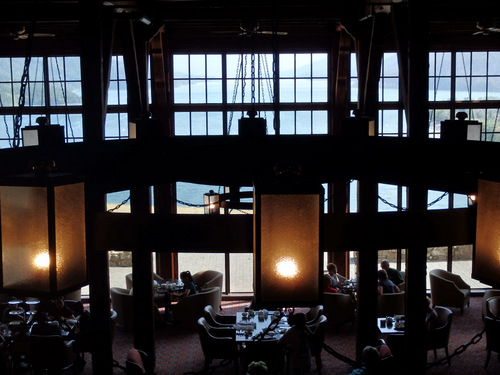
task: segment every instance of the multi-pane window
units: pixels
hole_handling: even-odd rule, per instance
[[[71,56],[45,57],[32,56],[28,61],[24,58],[0,58],[0,115],[4,126],[0,126],[0,147],[5,148],[21,145],[20,138],[20,129],[25,126],[36,125],[36,119],[41,116],[48,117],[50,124],[62,124],[67,142],[78,142],[83,140],[83,132],[81,110],[82,102],[80,64],[80,58]]]
[[[440,123],[445,120],[454,119],[457,112],[466,112],[469,120],[474,120],[482,123],[482,141],[500,142],[500,126],[499,122],[500,102],[500,68],[496,62],[500,56],[500,51],[459,51],[457,52],[434,52],[429,55],[429,75],[430,137],[440,137]]]
[[[207,55],[201,54],[173,55],[174,71],[173,79],[175,135],[238,135],[238,119],[246,117],[249,110],[257,110],[257,116],[266,119],[267,125],[266,134],[327,134],[327,89],[328,85],[327,66],[327,53],[279,54],[277,64],[272,54],[225,54]],[[281,109],[276,111],[278,103]]]

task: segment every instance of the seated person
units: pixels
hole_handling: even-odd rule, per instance
[[[401,292],[400,291],[400,290],[392,281],[388,279],[387,272],[383,269],[382,269],[378,271],[378,295]]]
[[[30,329],[30,335],[61,335],[62,333],[61,327],[57,321],[49,321],[47,313],[43,311],[37,311],[34,317],[34,321]]]
[[[378,365],[380,360],[380,356],[379,352],[377,348],[372,346],[367,346],[363,349],[361,367],[354,370],[348,375],[367,375],[376,374]]]
[[[325,274],[324,291],[327,292],[333,293],[337,293],[341,290],[340,289],[344,284],[344,282],[339,279],[339,275],[337,272],[337,267],[334,263],[330,263],[327,265],[327,269],[328,273]]]
[[[381,261],[380,265],[381,269],[384,269],[387,273],[388,279],[392,281],[395,285],[399,285],[404,282],[404,281],[403,277],[399,270],[390,267],[390,262],[386,259],[385,259]]]
[[[165,315],[169,321],[171,317],[171,301],[178,301],[186,296],[193,295],[197,293],[197,287],[191,274],[190,271],[184,271],[180,273],[180,278],[183,283],[183,287],[180,291],[176,291],[165,293]]]
[[[184,271],[180,273],[180,278],[184,285],[183,286],[182,290],[175,292],[170,293],[174,296],[176,300],[178,300],[189,295],[193,295],[197,293],[197,288],[193,278],[190,272],[191,271]]]

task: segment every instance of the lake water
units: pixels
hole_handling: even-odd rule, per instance
[[[203,185],[184,182],[177,182],[177,192],[178,208],[185,207],[199,206],[203,205],[203,195],[211,190],[217,193],[222,193],[224,190],[222,186]],[[397,189],[395,185],[379,184],[379,211],[395,211],[394,207],[397,201]],[[449,197],[446,192],[438,191],[428,191],[428,199],[429,209],[448,209]],[[110,194],[108,194],[108,203],[111,205],[118,205],[129,197],[129,191],[123,191]],[[463,208],[467,207],[467,196],[462,194],[453,194],[454,208]],[[350,204],[354,213],[356,210],[357,204],[356,200],[357,184],[353,181],[351,184],[351,197],[353,197]],[[245,187],[241,190],[251,190],[251,187]],[[325,213],[326,211],[326,201],[325,203]]]

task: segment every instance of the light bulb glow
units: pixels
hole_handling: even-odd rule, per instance
[[[291,258],[284,258],[282,259],[276,263],[276,270],[278,275],[285,278],[291,278],[295,277],[298,273],[298,269],[297,265],[293,259]]]
[[[36,268],[45,269],[49,267],[50,263],[49,253],[41,253],[36,255],[33,262]]]

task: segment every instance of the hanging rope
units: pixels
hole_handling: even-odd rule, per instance
[[[60,86],[61,91],[63,96],[65,108],[66,107],[68,106],[67,96],[66,91],[63,84],[63,79],[57,58],[55,58],[56,66],[57,69]],[[75,139],[70,116],[67,112],[65,116],[66,120],[66,124],[68,125],[69,130],[71,134],[71,138],[74,140]],[[54,81],[54,85],[55,87],[55,83]],[[57,97],[56,95],[53,96]]]
[[[34,22],[31,22],[28,31],[27,45],[24,66],[20,84],[20,93],[18,103],[18,112],[15,118],[13,140],[13,147],[20,147],[20,131],[22,124],[22,114],[25,104],[25,99],[26,89],[29,79],[29,68],[31,60],[32,42],[33,38],[34,26]]]

